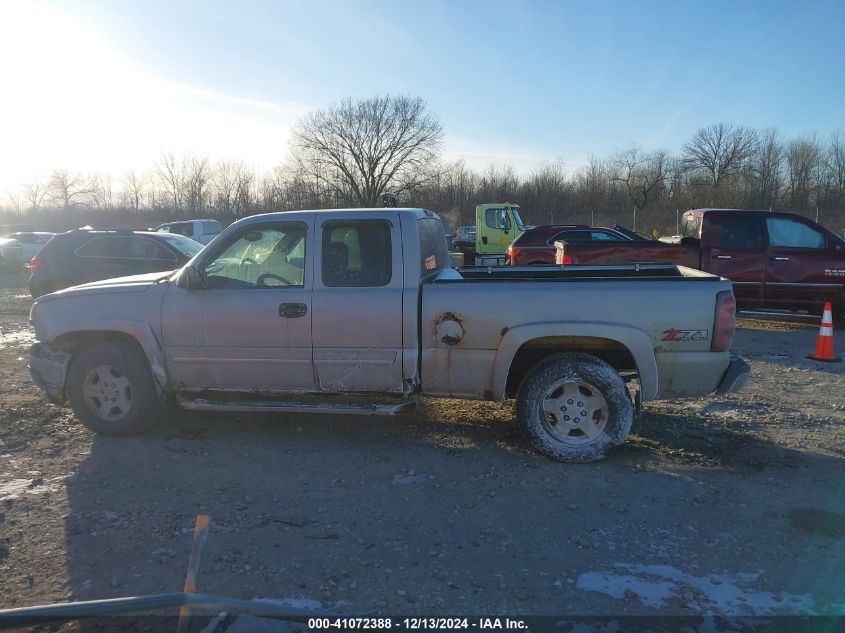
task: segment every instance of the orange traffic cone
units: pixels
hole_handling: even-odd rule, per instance
[[[840,362],[841,358],[835,356],[833,333],[832,310],[831,302],[825,302],[823,315],[814,355],[809,355],[808,358],[818,361],[831,362]]]

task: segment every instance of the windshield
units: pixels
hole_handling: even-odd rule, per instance
[[[202,250],[203,245],[189,238],[176,234],[162,233],[159,237],[167,242],[171,246],[175,248],[190,259]]]
[[[517,228],[521,231],[525,231],[525,226],[520,215],[517,207],[511,207],[511,211],[512,211]]]

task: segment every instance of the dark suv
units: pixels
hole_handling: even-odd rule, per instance
[[[98,280],[155,272],[173,270],[181,267],[203,248],[202,244],[181,235],[151,232],[124,230],[103,230],[79,229],[55,236],[30,262],[31,274],[29,285],[33,298],[68,287]]]

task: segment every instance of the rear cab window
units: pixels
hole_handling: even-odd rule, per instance
[[[684,217],[681,232],[681,236],[684,237],[700,239],[701,217],[689,214]]]
[[[719,215],[717,245],[722,248],[746,248],[755,249],[760,247],[761,240],[758,216],[751,214],[746,215],[738,214],[723,214]]]
[[[381,220],[332,220],[323,224],[322,233],[322,242],[321,271],[323,285],[327,287],[375,287],[388,285],[392,277],[392,257],[391,226],[389,222]]]
[[[418,220],[418,227],[420,243],[420,270],[423,277],[449,267],[450,261],[444,228],[441,221],[436,218],[423,218]]]

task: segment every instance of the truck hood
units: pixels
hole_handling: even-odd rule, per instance
[[[92,282],[70,287],[39,298],[38,302],[48,301],[54,298],[77,296],[88,294],[99,294],[107,292],[142,292],[158,282],[174,274],[175,271],[159,272],[114,278]]]

